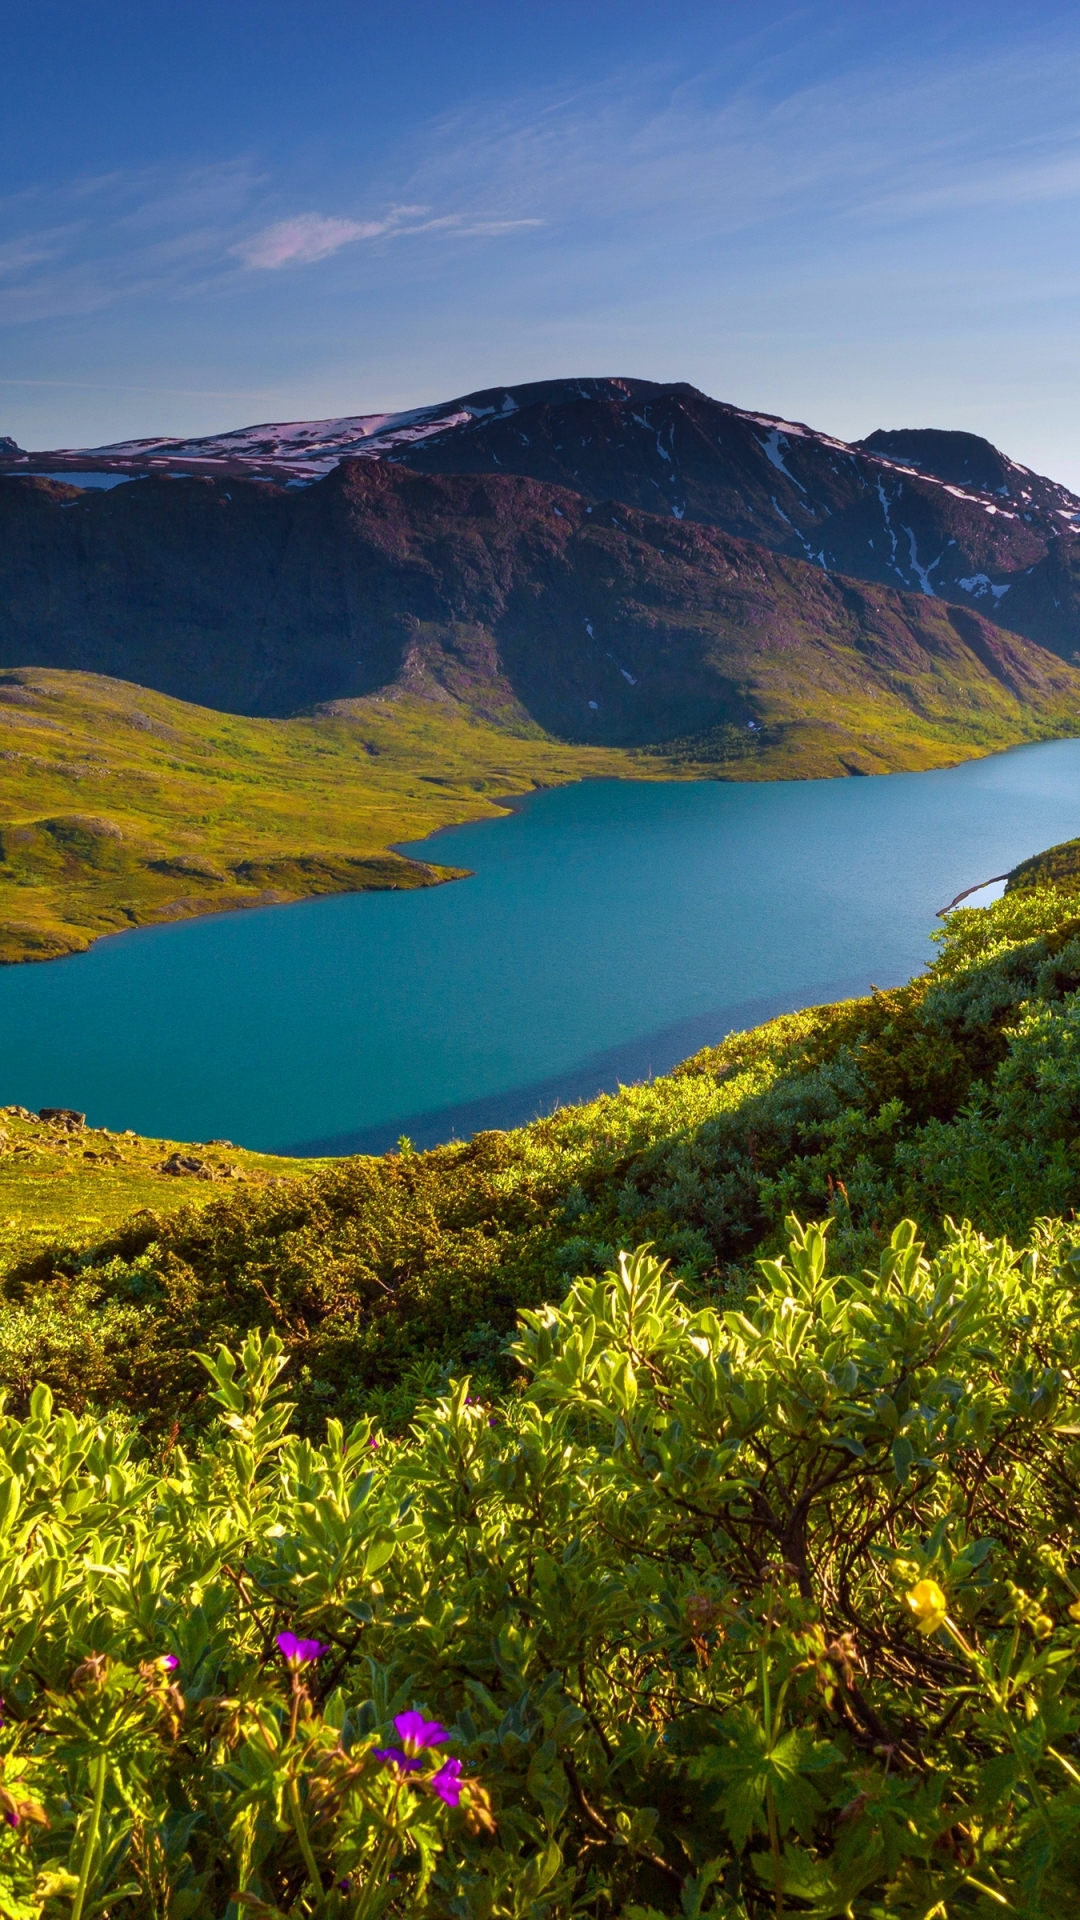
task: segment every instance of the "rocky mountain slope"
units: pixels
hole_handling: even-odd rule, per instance
[[[975,750],[1080,727],[1080,673],[969,609],[845,578],[686,518],[588,502],[580,493],[517,475],[425,475],[384,461],[348,460],[312,486],[292,491],[241,480],[151,478],[139,484],[83,493],[54,480],[0,480],[0,584],[4,659],[20,665],[92,670],[235,713],[273,715],[387,689],[426,693],[517,731],[538,727],[571,741],[621,747],[692,738],[695,758],[745,759],[801,735],[807,757],[789,771],[838,772],[941,763]]]
[[[359,457],[441,474],[511,473],[573,490],[594,503],[610,499],[662,516],[712,526],[824,570],[965,605],[1069,659],[1080,652],[1080,497],[1020,466],[974,434],[929,431],[878,431],[853,446],[797,423],[719,403],[686,384],[605,378],[549,381],[489,390],[407,413],[261,426],[188,441],[159,439],[42,454],[0,449],[0,473],[86,471],[117,479],[152,473],[269,479],[294,490],[328,475],[343,457]]]

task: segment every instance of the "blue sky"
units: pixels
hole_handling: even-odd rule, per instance
[[[909,0],[797,5],[587,0],[440,1],[234,0],[0,0],[5,79],[0,144],[0,431],[37,448],[415,405],[499,382],[594,372],[689,380],[723,399],[800,418],[849,438],[881,426],[934,425],[979,430],[1037,468],[1080,487],[1080,10],[1071,5]]]

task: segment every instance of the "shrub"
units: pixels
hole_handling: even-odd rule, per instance
[[[1077,1261],[1066,1234],[1041,1231],[1024,1253],[951,1225],[929,1260],[906,1221],[893,1232],[875,1274],[828,1274],[823,1230],[798,1228],[736,1310],[697,1306],[647,1249],[573,1283],[563,1303],[523,1313],[514,1355],[529,1384],[496,1409],[460,1382],[420,1412],[406,1440],[330,1421],[318,1443],[296,1434],[274,1386],[284,1348],[273,1332],[207,1360],[220,1427],[202,1449],[148,1463],[116,1428],[51,1408],[46,1389],[0,1431],[3,1624],[0,1911],[16,1920],[109,1912],[199,1920],[230,1914],[457,1920],[689,1917],[993,1915],[1060,1920],[1080,1884],[1080,1593]]]

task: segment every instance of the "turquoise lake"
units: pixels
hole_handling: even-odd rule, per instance
[[[556,1104],[662,1071],[701,1046],[774,1013],[903,981],[930,959],[935,913],[956,895],[1044,847],[1080,833],[1080,740],[1030,746],[937,773],[770,784],[593,782],[531,796],[503,820],[449,830],[422,844],[424,858],[475,870],[471,879],[417,892],[349,895],[155,928],[105,939],[84,956],[0,970],[0,1099],[33,1107],[62,1104],[85,1110],[93,1124],[192,1141],[221,1137],[263,1150],[379,1151],[405,1133],[419,1145],[519,1122]]]

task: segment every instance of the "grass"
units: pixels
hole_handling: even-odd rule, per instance
[[[34,1254],[37,1249],[59,1238],[87,1242],[109,1235],[122,1221],[136,1215],[159,1218],[183,1206],[199,1208],[225,1193],[264,1191],[309,1175],[330,1163],[310,1159],[296,1160],[251,1152],[228,1143],[183,1143],[88,1127],[70,1130],[62,1124],[44,1122],[21,1107],[0,1108],[0,1269]],[[202,1174],[167,1174],[160,1170],[175,1155],[201,1162]]]

